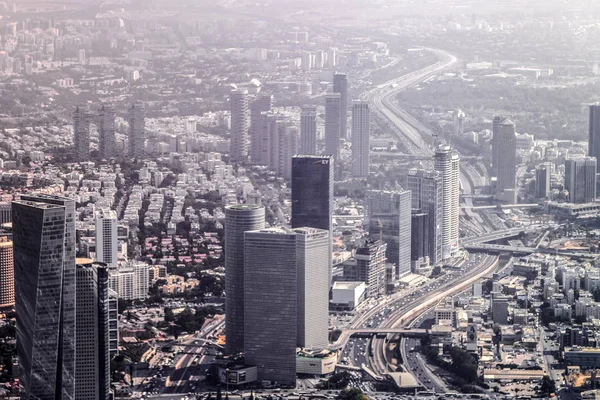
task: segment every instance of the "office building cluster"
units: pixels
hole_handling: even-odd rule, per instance
[[[252,229],[262,224],[255,218],[264,213],[264,208],[258,206],[234,205],[226,208],[226,224],[230,231],[226,233],[226,246],[236,243],[243,246],[234,250],[236,256],[226,258],[226,273],[238,281],[238,290],[229,293],[226,299],[226,326],[227,346],[228,352],[244,352],[246,364],[258,366],[258,379],[284,385],[295,385],[296,373],[296,348],[322,349],[328,346],[328,272],[329,232],[321,229],[309,228],[288,229],[284,228]]]
[[[75,202],[67,198],[43,194],[22,195],[12,203],[15,289],[17,320],[17,346],[22,398],[109,399],[110,369],[110,304],[107,265],[86,259],[76,259]]]
[[[230,92],[230,157],[233,162],[249,162],[254,165],[266,166],[277,175],[287,179],[291,178],[291,159],[294,154],[311,155],[330,155],[339,166],[341,146],[345,142],[352,142],[351,161],[351,173],[354,178],[365,178],[369,175],[370,153],[370,110],[368,102],[356,100],[349,104],[348,79],[346,74],[334,73],[331,92],[324,96],[324,117],[322,133],[318,128],[319,113],[316,105],[306,105],[300,108],[299,127],[284,111],[273,108],[273,96],[260,92],[251,95],[247,89],[237,88]],[[348,132],[348,113],[350,107],[352,123],[350,132]]]
[[[135,102],[128,111],[128,133],[127,140],[117,140],[115,117],[115,110],[112,105],[102,104],[95,115],[87,105],[81,105],[76,107],[73,113],[73,126],[74,158],[78,161],[88,161],[90,156],[93,131],[97,133],[97,158],[106,160],[125,155],[134,158],[144,158],[147,153],[146,143],[147,139],[145,125],[145,109],[142,102]]]

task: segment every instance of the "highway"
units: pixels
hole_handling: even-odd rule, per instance
[[[498,264],[498,257],[477,255],[470,258],[468,262],[465,262],[462,267],[456,270],[454,276],[442,285],[432,291],[427,291],[425,298],[420,297],[414,298],[404,306],[397,312],[390,314],[379,326],[383,327],[396,328],[406,326],[428,309],[432,307],[447,296],[451,296],[462,291],[471,284],[494,271]],[[390,369],[388,360],[385,356],[385,349],[389,340],[394,335],[388,335],[387,339],[381,339],[375,338],[372,340],[373,350],[373,363],[371,367],[375,372],[382,375],[395,368]],[[428,387],[428,383],[424,380],[419,380],[417,374],[417,379],[423,386]],[[402,354],[404,349],[401,346],[401,359],[406,360],[406,354]],[[473,268],[468,268],[470,264]],[[465,279],[466,275],[470,278]]]
[[[387,122],[392,131],[410,154],[431,157],[434,153],[433,147],[425,141],[424,137],[433,142],[435,135],[392,101],[393,97],[400,91],[417,84],[451,67],[457,62],[457,58],[451,54],[440,50],[426,49],[438,55],[439,61],[431,66],[418,70],[385,83],[368,93],[367,97]],[[477,259],[471,258],[469,262],[462,261],[457,264],[460,273],[453,277],[451,272],[445,277],[431,282],[403,301],[396,301],[394,307],[398,308],[385,317],[383,313],[379,314],[379,319],[371,313],[370,322],[366,327],[375,326],[385,328],[389,327],[394,328],[403,326],[445,297],[459,292],[472,283],[494,270],[498,263],[498,257],[477,255]],[[370,361],[370,367],[377,374],[384,375],[390,371],[386,354],[386,339],[379,339],[375,337],[371,340],[372,350]],[[472,201],[470,197],[473,193],[470,178],[462,167],[460,177],[463,194],[467,194],[466,207],[468,216],[472,216]],[[418,372],[417,379],[423,386],[443,389],[437,380],[433,379],[420,377]],[[406,359],[406,355],[402,353],[402,360]],[[415,299],[414,294],[420,294]]]

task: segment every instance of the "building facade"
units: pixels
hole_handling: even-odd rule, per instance
[[[516,189],[516,154],[517,146],[515,125],[509,118],[502,118],[498,121],[495,117],[493,124],[493,136],[496,138],[492,140],[494,144],[492,150],[495,154],[493,158],[498,161],[495,167],[497,178],[497,191],[501,192],[507,189]]]
[[[77,106],[73,114],[74,147],[74,155],[76,160],[81,161],[86,161],[89,159],[90,147],[90,129],[91,117],[89,109],[85,106]]]
[[[582,157],[578,158],[570,159],[565,160],[565,188],[569,193],[569,201],[572,203],[590,203],[596,200],[597,164],[597,160],[592,157]]]
[[[248,132],[250,123],[249,118],[249,110],[248,95],[246,91],[240,90],[235,90],[230,93],[231,127],[230,156],[232,161],[239,162],[247,161],[249,148]]]
[[[257,98],[252,103],[250,106],[250,159],[253,164],[261,164],[262,142],[262,138],[261,131],[262,127],[261,118],[261,112],[270,112],[272,105],[273,99],[271,95],[263,94],[259,94]]]
[[[20,200],[13,202],[13,229],[16,311],[19,316],[17,323],[17,349],[20,371],[21,398],[30,399],[75,399],[75,307],[76,297],[75,254],[75,204],[73,200],[56,196],[39,194],[35,195],[22,195]]]
[[[347,75],[342,73],[335,73],[333,79],[333,93],[336,93],[340,95],[340,106],[339,110],[340,114],[340,138],[347,139],[348,135],[347,128],[347,121],[348,99],[348,82]]]
[[[258,381],[272,381],[274,384],[296,386],[296,353],[298,330],[298,314],[297,237],[296,233],[274,228],[245,232],[244,251],[244,331],[243,339],[246,364],[258,366]]]
[[[300,154],[305,155],[317,155],[317,110],[316,106],[303,106],[302,109],[300,119]]]
[[[103,104],[98,112],[98,133],[99,137],[98,148],[98,155],[100,159],[109,159],[117,156],[115,132],[115,113],[113,105]]]
[[[129,110],[128,123],[129,121],[128,151],[129,157],[140,158],[145,158],[146,154],[146,140],[145,117],[145,108],[143,102],[135,102]]]
[[[397,279],[409,274],[411,270],[411,213],[412,197],[411,192],[400,188],[396,191],[367,191],[365,198],[365,212],[367,228],[371,238],[379,238],[387,245],[386,254],[387,262],[395,265],[395,275]]]
[[[354,101],[352,107],[352,173],[354,177],[363,178],[369,176],[370,156],[370,148],[369,144],[370,130],[370,116],[369,103],[365,101]]]
[[[7,309],[13,307],[15,303],[14,263],[13,248],[13,243],[9,236],[0,236],[0,309]]]
[[[459,249],[459,218],[460,208],[459,204],[460,188],[460,175],[459,156],[449,145],[442,145],[437,148],[435,153],[434,168],[440,175],[442,183],[442,222],[441,226],[442,232],[442,258],[447,259],[456,255]]]
[[[90,259],[78,259],[76,274],[76,297],[77,301],[76,316],[76,399],[105,400],[109,399],[110,384],[109,321],[108,276],[108,268],[103,264],[94,265]]]
[[[438,171],[428,171],[420,169],[414,169],[409,171],[407,178],[407,187],[410,191],[412,196],[412,209],[428,214],[429,228],[429,256],[431,264],[435,264],[442,260],[442,235],[443,213],[443,195],[442,180]]]
[[[118,265],[118,241],[117,226],[118,222],[116,212],[110,209],[101,209],[96,212],[95,230],[96,246],[96,261],[105,263],[110,267],[115,269]]]
[[[589,105],[589,120],[588,155],[590,157],[595,157],[597,161],[600,157],[600,104]]]
[[[343,264],[344,273],[343,271],[344,280],[349,281],[358,281],[365,282],[367,287],[367,297],[374,297],[385,294],[386,286],[386,251],[387,245],[380,240],[366,239],[356,250],[352,257]]]
[[[325,148],[325,155],[329,155],[333,157],[335,161],[339,160],[341,125],[340,115],[341,111],[341,98],[339,93],[332,94],[325,95],[325,124],[324,128]]]
[[[291,228],[309,227],[330,231],[329,276],[329,286],[331,286],[332,235],[333,229],[332,221],[333,217],[334,179],[334,159],[330,156],[293,156],[292,161],[291,198]]]
[[[244,232],[265,229],[265,208],[258,205],[230,205],[225,208],[225,237],[224,241],[225,247],[226,301],[225,299],[226,354],[234,354],[244,351],[244,242]]]

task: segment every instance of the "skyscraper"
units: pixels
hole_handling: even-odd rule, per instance
[[[439,172],[442,182],[442,205],[443,209],[442,230],[442,258],[445,259],[455,256],[459,249],[459,215],[460,209],[459,205],[460,187],[460,177],[459,156],[449,145],[441,145],[436,149],[435,156],[435,170]]]
[[[109,398],[110,382],[109,326],[108,269],[104,264],[95,264],[89,259],[77,259],[76,278],[76,376],[75,387],[76,399],[105,400]]]
[[[348,99],[348,84],[347,75],[342,73],[335,73],[333,80],[333,93],[340,93],[340,138],[346,139],[348,137],[347,128],[347,121]]]
[[[74,145],[74,152],[75,158],[79,161],[85,161],[89,159],[90,147],[90,113],[87,106],[77,106],[73,114]]]
[[[286,179],[291,179],[292,169],[292,159],[294,155],[298,153],[298,144],[299,140],[297,127],[287,125],[283,136],[280,140],[280,147],[279,154],[280,158],[279,163],[279,174]]]
[[[497,191],[501,192],[507,189],[515,189],[516,185],[516,135],[514,123],[509,118],[504,118],[498,121],[494,118],[493,129],[494,141],[493,152],[496,153],[493,159],[497,160],[496,168],[497,178]]]
[[[109,306],[109,353],[111,359],[118,355],[119,332],[118,329],[118,293],[113,290],[109,288],[108,290]],[[110,277],[109,280],[110,283]]]
[[[13,307],[15,303],[14,274],[13,242],[9,236],[0,236],[0,309],[5,309]]]
[[[374,297],[385,293],[386,283],[386,251],[387,245],[380,240],[371,238],[365,240],[355,251],[352,258],[344,262],[344,280],[365,282],[367,286],[367,296]]]
[[[551,167],[547,165],[541,165],[536,171],[536,198],[547,198],[550,196],[551,184]]]
[[[370,114],[368,101],[354,101],[352,108],[352,159],[353,157],[352,171],[354,177],[367,177],[369,173],[370,159],[370,149],[369,145],[370,129]]]
[[[20,200],[13,202],[13,229],[16,311],[19,316],[17,320],[17,348],[20,370],[21,398],[30,399],[75,399],[75,303],[76,287],[75,264],[75,202],[70,199],[49,195],[39,194],[35,195],[22,195]]]
[[[329,94],[325,96],[325,124],[324,128],[325,146],[325,155],[332,155],[335,161],[339,160],[340,137],[341,127],[340,115],[341,105],[341,98],[339,93],[335,93],[333,94]]]
[[[143,103],[138,101],[133,104],[129,111],[129,136],[128,149],[130,157],[143,158],[146,156],[146,140],[145,117],[145,108]]]
[[[272,95],[260,94],[252,103],[250,106],[250,159],[253,164],[261,164],[261,146],[262,142],[261,131],[261,112],[270,112],[272,105]]]
[[[238,90],[233,90],[230,94],[231,120],[231,130],[230,153],[231,160],[237,162],[242,162],[247,161],[248,155],[248,133],[250,121],[249,120],[249,113],[248,96],[246,91]]]
[[[407,189],[411,191],[412,197],[412,208],[420,212],[428,214],[429,228],[429,253],[430,261],[433,265],[442,260],[442,237],[443,215],[443,193],[442,180],[439,172],[435,171],[428,171],[420,169],[414,169],[409,171],[407,178]],[[412,240],[416,240],[413,236]]]
[[[329,156],[294,156],[292,160],[291,201],[291,228],[309,227],[326,230],[333,236],[332,220],[333,214],[333,201],[334,179],[333,158]],[[329,281],[331,284],[331,262],[332,256],[330,251]],[[330,250],[332,250],[331,237],[330,235]]]
[[[426,213],[420,212],[420,210],[416,210],[412,213],[411,224],[411,261],[416,262],[430,256],[430,234],[429,227],[430,229],[429,215]]]
[[[226,338],[226,354],[241,353],[244,349],[244,232],[249,231],[264,229],[265,225],[265,208],[257,205],[238,205],[228,205],[225,209],[225,262],[226,284],[225,320]]]
[[[596,197],[596,188],[597,160],[592,157],[582,157],[578,158],[565,160],[565,187],[569,193],[569,201],[572,203],[589,203],[595,201]]]
[[[0,226],[6,223],[12,222],[12,206],[10,202],[0,202]]]
[[[588,156],[597,158],[596,160],[600,159],[600,104],[589,105],[589,129]]]
[[[300,154],[307,155],[316,155],[317,130],[317,111],[316,106],[304,106],[302,109],[300,119]]]
[[[106,264],[112,268],[116,268],[118,265],[118,248],[117,225],[117,216],[115,211],[110,209],[101,209],[96,212],[95,234],[96,242],[96,260]]]
[[[411,192],[400,188],[396,191],[368,191],[365,200],[365,213],[367,225],[370,237],[381,239],[387,246],[386,254],[387,262],[395,264],[396,271],[395,274],[397,278],[401,278],[411,272],[411,212],[412,199]]]
[[[116,156],[115,122],[115,113],[113,105],[103,104],[99,110],[98,121],[99,139],[98,152],[100,159],[109,159]]]
[[[258,366],[259,380],[275,381],[285,385],[295,385],[296,365],[296,347],[304,347],[322,349],[328,345],[328,273],[329,232],[311,228],[301,228],[290,230],[282,227],[245,232],[244,292],[245,302],[244,341],[246,363]]]

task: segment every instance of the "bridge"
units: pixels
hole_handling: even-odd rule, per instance
[[[538,248],[522,246],[499,245],[491,244],[471,244],[463,246],[466,250],[476,252],[482,252],[494,254],[505,252],[521,255],[528,255],[534,253],[540,253],[556,255],[563,255],[578,258],[595,258],[595,254],[587,252],[583,252],[571,250],[561,249]]]
[[[395,334],[406,337],[422,338],[427,336],[429,332],[425,329],[415,329],[383,327],[374,327],[372,328],[366,328],[344,329],[339,337],[334,344],[330,347],[333,350],[344,348],[349,340],[351,336],[361,337],[384,336],[388,334]]]
[[[477,206],[467,207],[473,210],[499,209],[525,208],[539,208],[540,206],[539,204],[535,203],[526,203],[522,204],[499,204],[495,205]],[[461,207],[464,208],[468,208],[466,207]]]
[[[481,235],[463,238],[462,242],[464,246],[475,243],[482,243],[504,239],[515,237],[526,231],[526,227],[518,227],[504,230],[487,233]]]

